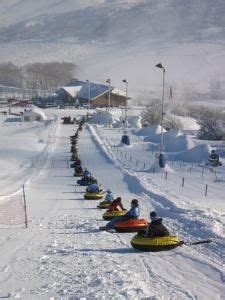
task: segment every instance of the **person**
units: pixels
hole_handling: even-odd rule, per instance
[[[114,196],[111,190],[109,189],[106,190],[106,195],[104,200],[105,202],[109,202],[109,203],[113,201],[114,200]]]
[[[86,188],[86,192],[93,193],[100,193],[100,186],[99,188],[98,184],[94,183],[92,184],[91,184]]]
[[[120,207],[122,211],[123,210],[127,210],[123,207],[122,202],[122,201],[121,197],[117,197],[116,199],[112,201],[107,211],[116,211],[120,210],[117,208]]]
[[[140,230],[139,235],[145,236],[151,238],[158,237],[162,237],[169,236],[169,232],[167,228],[162,224],[162,218],[158,218],[157,213],[154,211],[153,210],[150,214],[150,218],[151,222],[150,222],[147,230],[145,231],[141,231]]]
[[[85,168],[84,170],[83,177],[86,178],[90,178],[91,177],[91,173]]]
[[[212,150],[210,156],[209,157],[209,161],[212,162],[219,163],[219,155],[214,151],[216,150]]]
[[[106,226],[99,227],[100,230],[109,230],[113,228],[115,223],[117,223],[119,221],[125,221],[131,219],[138,219],[140,214],[139,205],[138,200],[137,199],[133,199],[131,202],[131,207],[129,211],[123,216],[121,216],[114,218],[109,222],[106,225]]]
[[[75,167],[81,165],[81,163],[80,159],[77,159],[77,160],[73,162],[70,166],[72,167],[70,168],[77,168]]]
[[[83,170],[81,165],[77,165],[75,168],[75,173],[79,173],[79,174],[83,173]]]

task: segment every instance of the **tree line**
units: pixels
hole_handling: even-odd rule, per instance
[[[34,63],[30,63],[22,66],[18,66],[11,62],[0,63],[0,85],[12,86],[20,88],[28,89],[43,90],[48,90],[55,89],[61,86],[70,81],[74,74],[76,70],[76,66],[74,63],[62,62],[54,62],[42,63],[38,62]]]

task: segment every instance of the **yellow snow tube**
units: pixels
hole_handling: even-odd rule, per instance
[[[111,206],[111,203],[106,201],[102,201],[102,203],[101,201],[97,207],[98,208],[102,209],[106,209],[109,208],[110,204]]]
[[[83,173],[76,173],[76,172],[72,175],[75,177],[82,177],[83,175]]]
[[[184,243],[179,238],[175,236],[157,237],[154,238],[144,237],[140,235],[135,235],[131,240],[131,244],[133,248],[143,251],[148,251],[152,252],[161,251],[170,250],[182,245]]]
[[[103,215],[103,219],[106,220],[110,220],[116,217],[122,216],[126,214],[127,211],[125,210],[120,210],[118,211],[106,211]]]
[[[103,197],[103,195],[102,194],[94,193],[87,192],[84,194],[84,198],[88,200],[96,200],[104,198]]]

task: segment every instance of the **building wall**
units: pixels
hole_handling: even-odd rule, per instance
[[[126,101],[125,97],[117,95],[111,94],[110,105],[112,107],[124,106],[126,105]],[[92,105],[95,107],[107,107],[108,105],[108,93],[105,94],[99,97],[92,102]]]

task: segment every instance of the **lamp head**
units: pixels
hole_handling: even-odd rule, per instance
[[[161,63],[159,63],[155,65],[155,67],[165,70],[165,69]]]

